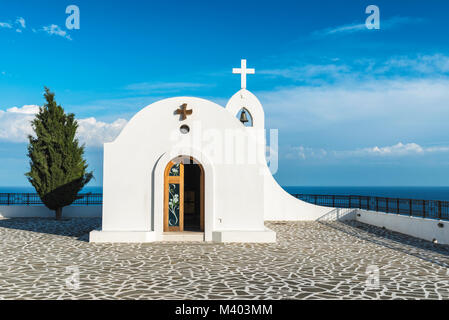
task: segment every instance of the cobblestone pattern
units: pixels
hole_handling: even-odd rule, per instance
[[[449,248],[355,222],[346,223],[292,222],[271,222],[266,225],[277,232],[278,240],[276,244],[159,243],[145,244],[93,244],[87,242],[89,231],[99,227],[100,219],[72,219],[60,222],[49,219],[12,219],[0,221],[0,299],[445,299],[449,298]],[[369,266],[378,266],[380,281],[367,282]],[[79,284],[76,275],[74,271],[79,270]]]

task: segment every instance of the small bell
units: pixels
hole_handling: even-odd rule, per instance
[[[247,118],[246,111],[244,110],[242,110],[240,118],[240,122],[245,125],[245,123],[249,122],[249,120]]]

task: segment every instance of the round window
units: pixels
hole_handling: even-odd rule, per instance
[[[185,125],[182,125],[180,128],[180,130],[182,134],[186,134],[190,132],[190,130],[189,126]]]

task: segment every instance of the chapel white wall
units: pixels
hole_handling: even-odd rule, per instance
[[[308,204],[289,195],[274,179],[265,160],[265,152],[264,111],[258,99],[249,91],[242,89],[232,97],[225,108],[204,99],[185,97],[172,98],[157,102],[143,109],[133,117],[114,142],[105,144],[104,151],[103,214],[103,235],[97,235],[105,241],[112,235],[118,232],[139,232],[141,238],[151,238],[160,239],[163,231],[163,192],[164,170],[169,161],[178,156],[192,156],[203,165],[205,172],[205,240],[210,242],[214,239],[241,240],[242,231],[260,232],[260,238],[272,242],[276,235],[264,227],[264,220],[317,220],[330,213],[333,209]],[[246,108],[253,118],[253,127],[244,127],[235,116],[242,107]],[[183,122],[173,112],[184,103],[194,112]],[[231,151],[225,148],[224,138],[231,132],[236,143]],[[184,124],[190,127],[190,133],[186,135],[180,133],[179,127]]]
[[[154,231],[161,227],[155,225],[163,214],[161,210],[154,211],[154,202],[156,197],[163,198],[153,194],[164,187],[160,185],[161,177],[156,180],[155,174],[162,174],[155,169],[160,158],[169,153],[173,158],[179,155],[180,150],[185,150],[182,155],[190,156],[189,150],[198,149],[213,163],[213,172],[206,170],[205,175],[214,174],[214,185],[209,186],[214,197],[213,209],[205,211],[212,230],[206,230],[206,237],[212,239],[212,231],[223,230],[265,230],[263,215],[263,201],[259,201],[263,193],[263,176],[259,174],[261,167],[259,163],[245,164],[245,158],[242,165],[223,163],[223,155],[217,154],[216,148],[217,140],[224,136],[226,130],[232,130],[237,141],[245,141],[249,139],[244,127],[229,113],[223,108],[209,101],[197,98],[181,97],[163,100],[141,110],[128,124],[114,142],[105,144],[104,157],[103,208],[103,231]],[[173,113],[182,103],[188,103],[188,109],[193,109],[194,113],[182,122]],[[194,141],[196,132],[201,133],[208,132],[208,140],[199,147]],[[189,125],[192,131],[187,135],[182,135],[179,130],[181,124]],[[158,180],[159,185],[152,185]],[[163,163],[164,170],[167,163]]]

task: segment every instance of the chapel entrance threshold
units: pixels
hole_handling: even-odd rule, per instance
[[[164,232],[162,235],[162,241],[173,242],[203,242],[204,240],[204,232],[184,231],[182,232]]]

